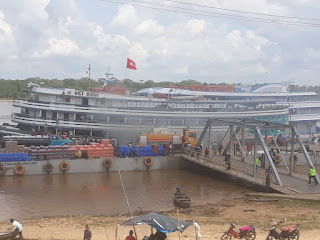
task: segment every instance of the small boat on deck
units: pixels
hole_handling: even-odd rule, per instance
[[[189,196],[184,193],[180,193],[182,194],[174,194],[173,199],[173,203],[175,207],[182,208],[190,208],[191,204],[191,200]]]
[[[14,232],[0,232],[0,240],[9,240],[20,239],[15,237],[18,235],[16,231],[12,231]]]

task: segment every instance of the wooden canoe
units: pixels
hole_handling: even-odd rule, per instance
[[[13,232],[4,232],[0,233],[0,240],[11,240],[18,239],[20,238],[16,238],[17,234],[15,231]]]
[[[175,194],[173,198],[173,203],[175,207],[182,208],[190,208],[191,204],[191,200],[190,197],[185,194]]]

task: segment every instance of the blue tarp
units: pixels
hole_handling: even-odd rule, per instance
[[[149,225],[161,232],[165,233],[169,233],[174,232],[178,230],[178,220],[175,218],[170,217],[152,212],[150,212],[150,213],[132,218],[127,221],[119,225],[124,226],[141,225],[145,224]],[[187,227],[188,227],[193,224],[193,221],[183,220],[179,220],[179,228],[182,233]]]

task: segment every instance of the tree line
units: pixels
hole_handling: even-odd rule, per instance
[[[57,79],[26,78],[28,79],[20,80],[0,79],[0,98],[5,99],[25,98],[28,97],[27,86],[29,82],[45,87],[58,87],[71,88],[84,91],[89,89],[89,82],[87,78],[75,79],[70,78],[61,80]],[[109,86],[120,86],[125,88],[131,92],[136,92],[140,90],[145,88],[160,87],[166,87],[170,86],[183,87],[193,85],[213,85],[228,86],[232,85],[240,87],[243,86],[239,83],[230,84],[224,83],[202,83],[198,81],[194,80],[184,80],[180,82],[165,81],[161,82],[155,82],[151,80],[137,82],[129,79],[120,80],[116,79],[113,81],[108,83]],[[313,91],[320,95],[320,86],[308,86],[290,85],[290,92]],[[99,79],[97,80],[90,80],[90,87],[103,87],[103,79]]]

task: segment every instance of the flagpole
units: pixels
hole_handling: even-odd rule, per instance
[[[128,57],[126,63],[125,76],[124,81],[126,78],[127,70],[128,64]]]

